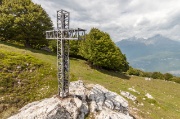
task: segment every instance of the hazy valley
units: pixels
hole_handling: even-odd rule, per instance
[[[180,75],[180,42],[178,41],[174,41],[160,35],[156,35],[154,36],[146,39],[142,38],[138,38],[134,37],[128,39],[124,39],[118,42],[116,42],[117,46],[120,47],[121,51],[125,54],[126,54],[127,59],[131,66],[145,71],[159,71],[163,73],[169,72],[175,75]]]

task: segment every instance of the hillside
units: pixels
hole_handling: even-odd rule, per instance
[[[71,81],[76,80],[83,80],[87,84],[91,83],[96,84],[100,84],[112,91],[116,92],[120,95],[120,91],[127,91],[137,97],[136,103],[128,99],[130,106],[130,113],[139,118],[151,119],[153,118],[158,119],[162,118],[171,119],[180,119],[180,100],[180,91],[179,93],[180,88],[179,84],[171,82],[160,80],[156,80],[146,81],[143,77],[129,76],[124,75],[117,72],[113,72],[92,67],[85,61],[79,59],[71,58],[70,63],[70,77]],[[46,97],[50,97],[57,93],[56,68],[56,56],[57,55],[41,51],[29,49],[24,49],[23,47],[11,46],[7,44],[0,43],[0,53],[5,54],[6,58],[0,57],[1,62],[0,65],[1,66],[0,81],[4,81],[5,79],[3,73],[10,75],[7,79],[15,79],[15,77],[22,79],[22,82],[25,78],[28,83],[21,87],[14,85],[9,86],[8,89],[0,92],[1,107],[8,104],[12,106],[10,106],[3,109],[0,114],[0,118],[4,118],[10,115],[26,104],[35,100],[38,100]],[[19,99],[13,102],[5,101],[2,100],[6,95],[12,99]],[[155,99],[149,99],[145,96],[147,93],[151,94]],[[20,63],[22,68],[18,74],[14,73],[20,70],[17,69]],[[141,93],[139,94],[128,89],[132,88]],[[5,68],[11,68],[11,73],[6,70],[1,70]],[[36,67],[31,72],[30,71],[32,67]],[[32,65],[28,65],[24,62],[27,62]],[[16,74],[14,78],[11,74]],[[14,95],[19,94],[18,98]],[[0,89],[2,90],[2,85]],[[6,64],[3,62],[7,62]],[[19,75],[22,77],[18,77]]]
[[[163,73],[169,72],[175,75],[180,75],[179,68],[180,70],[180,61],[179,63],[180,57],[180,51],[179,46],[180,48],[180,42],[171,40],[171,39],[164,37],[160,35],[156,35],[154,36],[146,39],[142,38],[138,38],[134,37],[127,39],[125,39],[116,43],[118,47],[120,47],[123,53],[125,53],[130,64],[132,66],[135,68],[141,69],[141,70],[154,72],[155,71],[159,71]]]

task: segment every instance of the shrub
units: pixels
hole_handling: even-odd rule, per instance
[[[166,80],[170,80],[168,81],[172,80],[173,76],[173,75],[169,73],[165,73],[164,76],[165,81]]]
[[[162,73],[158,72],[153,72],[151,77],[154,79],[164,79],[164,75]]]

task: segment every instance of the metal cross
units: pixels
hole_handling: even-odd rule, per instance
[[[70,13],[64,10],[60,10],[58,11],[57,12],[57,30],[46,31],[46,39],[53,39],[57,40],[57,69],[58,87],[58,95],[62,98],[68,96],[69,92],[69,40],[78,40],[85,39],[85,32],[86,30],[78,28],[79,29],[70,29],[69,26],[70,17]]]

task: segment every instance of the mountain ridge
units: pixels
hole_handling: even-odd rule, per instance
[[[116,44],[126,56],[128,61],[133,67],[146,71],[159,71],[163,73],[170,72],[168,73],[173,73],[174,75],[178,74],[179,75],[180,73],[176,72],[180,70],[180,63],[177,62],[180,60],[180,51],[179,46],[180,48],[180,43],[179,41],[175,41],[158,34],[154,36],[146,39],[133,37],[126,39],[124,39],[118,42],[116,42]]]
[[[180,43],[180,41],[174,40],[171,39],[163,36],[159,34],[157,34],[153,36],[148,38],[142,38],[138,37],[138,38],[134,36],[126,39],[122,39],[121,41],[116,42],[117,45],[118,42],[127,41],[133,41],[145,44],[146,45],[151,45],[157,43],[163,43],[161,42],[166,41],[167,44],[167,42],[176,43]]]

